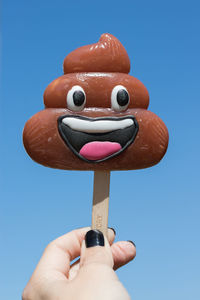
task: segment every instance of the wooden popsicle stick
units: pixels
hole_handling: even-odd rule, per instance
[[[109,198],[110,175],[110,171],[94,171],[94,181],[93,198],[92,219],[92,229],[97,229],[107,236],[108,218]]]

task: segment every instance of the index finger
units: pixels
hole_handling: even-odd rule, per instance
[[[35,272],[41,272],[39,271],[46,272],[54,271],[58,272],[64,276],[65,280],[70,268],[70,262],[80,255],[81,245],[86,233],[90,228],[86,227],[84,228],[76,229],[56,239],[49,244],[46,248],[40,260]]]
[[[49,275],[55,279],[66,279],[68,276],[70,268],[70,262],[79,256],[81,251],[81,246],[86,234],[90,229],[90,227],[86,227],[84,228],[76,229],[56,239],[49,244],[46,248],[42,256],[34,273],[35,274],[44,276],[46,273],[49,279]],[[109,241],[112,243],[115,236],[113,230],[109,229],[108,234]]]

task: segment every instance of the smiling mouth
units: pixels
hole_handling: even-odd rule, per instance
[[[86,162],[95,163],[101,162],[120,154],[134,141],[138,131],[139,127],[137,122],[134,116],[114,117],[108,117],[92,118],[80,116],[68,115],[58,117],[58,130],[60,134],[66,145],[70,148],[73,153]]]

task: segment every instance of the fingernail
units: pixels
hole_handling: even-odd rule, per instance
[[[104,237],[102,232],[98,230],[91,230],[87,232],[85,238],[86,248],[88,248],[98,246],[104,246]]]
[[[134,242],[130,240],[126,241],[129,242],[133,244],[136,249],[136,246]]]
[[[116,232],[114,228],[113,227],[109,227],[109,229],[111,229],[114,233],[116,236]]]

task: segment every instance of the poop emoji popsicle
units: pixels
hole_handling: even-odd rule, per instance
[[[114,170],[126,170],[146,168],[157,164],[165,154],[168,143],[168,131],[162,120],[156,115],[147,109],[149,104],[149,97],[147,89],[138,79],[128,74],[130,70],[130,63],[128,55],[125,49],[118,39],[109,34],[103,34],[98,43],[81,47],[68,54],[64,60],[64,74],[48,85],[44,93],[44,99],[45,109],[37,113],[26,123],[23,134],[24,145],[27,152],[34,161],[49,167],[70,170],[95,170],[94,180],[93,227],[106,231],[107,223],[107,210],[109,191],[109,171]]]

